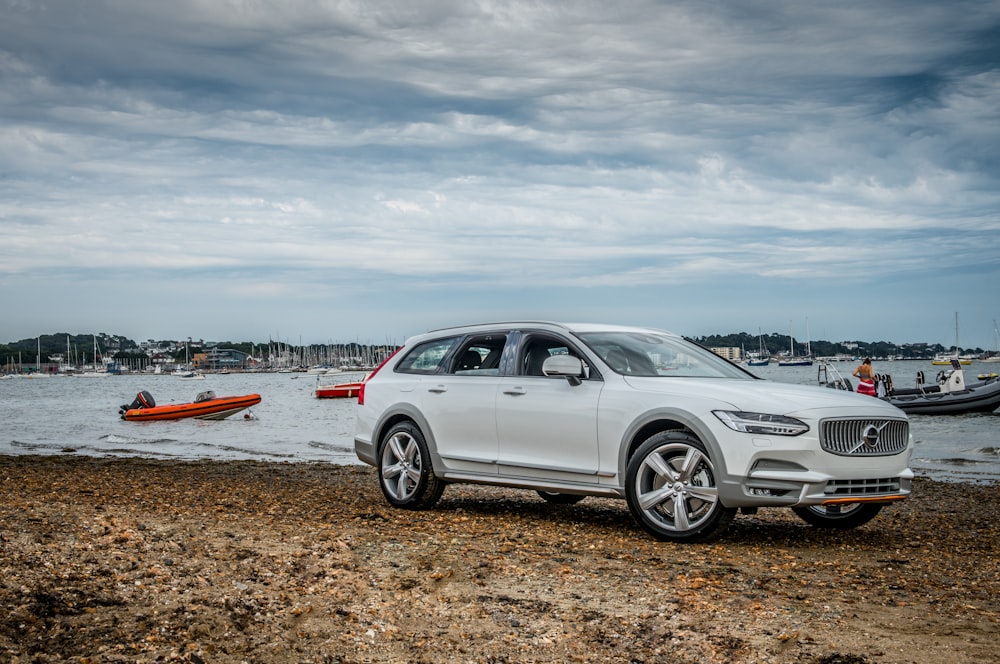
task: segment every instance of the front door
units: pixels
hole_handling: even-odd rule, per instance
[[[574,386],[564,377],[545,377],[540,370],[545,357],[557,354],[580,356],[572,346],[555,336],[528,333],[524,337],[518,352],[516,375],[501,378],[496,400],[496,422],[499,447],[498,462],[500,475],[540,478],[571,482],[596,482],[599,465],[597,430],[597,416],[599,400],[604,383],[599,379],[586,379]]]

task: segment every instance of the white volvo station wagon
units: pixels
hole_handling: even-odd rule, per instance
[[[391,505],[409,510],[432,507],[448,483],[477,483],[531,489],[549,502],[571,504],[588,495],[625,498],[632,516],[650,535],[663,540],[701,542],[721,535],[739,509],[749,513],[760,507],[789,507],[804,520],[819,527],[853,528],[872,520],[884,506],[909,495],[913,473],[909,467],[912,445],[906,414],[878,398],[830,389],[765,381],[692,342],[662,330],[620,326],[521,321],[443,329],[411,338],[362,384],[358,402],[354,449],[360,460],[377,468],[382,492]]]

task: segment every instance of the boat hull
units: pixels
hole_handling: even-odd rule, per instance
[[[203,401],[180,404],[171,404],[146,408],[136,408],[127,410],[121,417],[128,421],[152,421],[186,419],[220,420],[260,403],[262,397],[258,394],[252,394],[239,396],[219,397]]]
[[[917,389],[898,391],[881,398],[909,414],[937,414],[990,413],[1000,407],[1000,380],[993,378],[983,382],[970,384],[967,389],[955,392],[922,391]]]
[[[315,391],[316,398],[353,398],[358,396],[362,383],[360,382],[322,386],[318,386]]]

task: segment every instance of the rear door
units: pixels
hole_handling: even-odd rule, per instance
[[[438,454],[448,470],[495,474],[498,449],[495,409],[496,396],[500,379],[500,363],[507,335],[504,331],[465,338],[448,358],[442,372],[425,378],[421,383],[420,408],[426,419]]]

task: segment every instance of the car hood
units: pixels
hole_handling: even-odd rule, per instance
[[[906,417],[902,411],[880,399],[848,391],[816,386],[800,385],[760,380],[740,380],[709,378],[677,378],[625,377],[624,381],[634,389],[648,393],[672,394],[684,398],[696,398],[702,402],[717,401],[718,405],[712,408],[731,408],[735,410],[750,412],[764,412],[794,416],[796,413],[820,409],[841,410],[846,408],[861,416]]]

